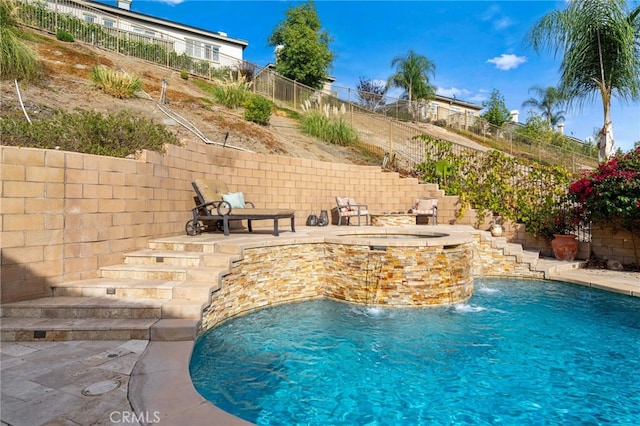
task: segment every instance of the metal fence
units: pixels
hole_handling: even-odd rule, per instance
[[[66,32],[76,41],[87,43],[98,47],[165,66],[174,69],[188,72],[206,78],[220,77],[220,69],[237,69],[243,66],[243,62],[217,51],[210,50],[202,53],[208,59],[197,59],[187,53],[193,46],[188,45],[186,41],[167,32],[160,31],[156,28],[150,28],[138,23],[132,23],[118,16],[92,7],[90,3],[77,0],[24,0],[16,2],[20,19],[23,25],[51,34],[60,36],[60,32]]]
[[[88,3],[78,0],[18,0],[21,21],[25,25],[52,34],[62,30],[71,34],[75,40],[209,79],[227,75],[229,69],[244,72],[252,81],[252,90],[268,98],[278,105],[305,112],[315,109],[331,116],[342,118],[357,131],[362,147],[379,156],[389,153],[394,160],[393,165],[397,170],[410,175],[425,158],[425,142],[413,138],[426,132],[425,126],[434,123],[471,138],[479,139],[493,148],[528,157],[538,161],[563,165],[575,171],[596,165],[597,159],[568,150],[524,138],[512,127],[497,128],[478,117],[439,107],[435,116],[430,114],[424,102],[411,104],[406,100],[363,92],[356,89],[336,86],[322,90],[313,89],[279,75],[270,68],[256,65],[217,53],[206,60],[196,59],[187,54],[188,47],[185,41],[154,29],[137,25],[134,32],[118,21],[123,19],[94,8]],[[485,150],[451,141],[454,151],[471,150]],[[377,97],[375,107],[364,108],[363,97]],[[103,16],[103,25],[90,21],[93,14]],[[117,24],[112,27],[104,26],[109,20]]]
[[[493,126],[485,120],[479,117],[445,108],[440,105],[435,116],[421,113],[412,113],[407,100],[385,96],[377,105],[375,110],[368,110],[359,103],[363,95],[376,96],[370,93],[362,93],[355,89],[333,86],[330,91],[311,89],[277,74],[272,69],[263,69],[254,77],[254,90],[277,103],[299,111],[317,110],[331,116],[341,117],[357,131],[362,142],[369,145],[373,145],[393,154],[398,158],[403,158],[404,166],[412,169],[424,159],[424,144],[413,140],[413,137],[425,133],[425,125],[436,124],[460,135],[516,156],[521,156],[545,163],[564,166],[574,171],[597,166],[596,155],[589,155],[527,138],[518,133],[518,125]],[[469,150],[486,151],[471,145],[460,144],[450,140],[457,150]],[[578,149],[588,150],[587,146],[578,146]],[[425,108],[413,108],[420,111]]]

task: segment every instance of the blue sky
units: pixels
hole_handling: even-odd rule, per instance
[[[529,90],[532,86],[555,86],[558,81],[558,61],[549,54],[539,55],[525,43],[525,34],[540,17],[553,10],[565,8],[565,1],[331,1],[315,0],[315,6],[322,26],[333,38],[330,48],[336,55],[330,75],[336,78],[335,86],[355,88],[360,78],[386,80],[395,71],[391,66],[392,59],[411,50],[427,57],[437,66],[433,82],[439,94],[479,104],[488,99],[492,90],[497,89],[503,95],[508,110],[520,110],[520,122],[526,122],[527,112],[522,103],[533,95]],[[230,37],[247,41],[244,59],[262,66],[274,61],[273,48],[267,44],[267,39],[279,23],[283,21],[287,10],[305,2],[258,0],[259,1],[133,0],[130,10],[212,31],[224,31]],[[616,146],[628,152],[640,138],[640,103],[622,103],[614,98],[611,112]],[[602,127],[603,121],[602,103],[598,94],[593,101],[565,113],[565,133],[584,140],[593,137],[594,131]],[[115,5],[115,0],[102,0],[106,4]],[[397,91],[388,94],[399,96]]]

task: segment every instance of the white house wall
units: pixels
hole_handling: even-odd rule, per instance
[[[175,28],[171,22],[165,21],[165,26],[146,21],[142,15],[139,20],[134,17],[123,17],[103,11],[94,7],[92,3],[79,1],[75,2],[60,0],[46,0],[40,3],[46,4],[49,10],[72,15],[83,21],[87,21],[87,16],[91,16],[94,20],[93,22],[102,26],[154,38],[170,44],[178,55],[185,54],[187,50],[186,39],[191,40],[218,48],[218,59],[209,61],[218,66],[225,66],[236,67],[243,59],[243,50],[247,42],[236,41],[225,36],[215,37],[205,37],[206,31],[196,29],[192,32]],[[114,23],[113,28],[104,24],[108,21]],[[127,13],[135,14],[135,12],[122,10]],[[194,58],[204,60],[203,56]]]

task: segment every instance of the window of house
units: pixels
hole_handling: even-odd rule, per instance
[[[195,58],[200,58],[202,57],[201,48],[201,44],[195,40],[191,40],[187,39],[186,42],[186,51],[187,55],[188,55]]]
[[[134,25],[133,30],[135,33],[143,34],[149,36],[155,37],[155,32],[152,31],[141,27],[137,27],[135,26]]]
[[[111,28],[115,28],[115,21],[107,19],[103,19],[103,25],[106,27]]]
[[[205,43],[204,47],[205,59],[216,62],[219,61],[219,46],[207,45]]]
[[[96,16],[88,14],[83,14],[83,18],[85,22],[91,23],[95,23],[96,21]]]
[[[212,45],[203,43],[199,41],[187,39],[186,42],[186,53],[190,56],[196,58],[203,59],[216,62],[219,61],[219,46]]]

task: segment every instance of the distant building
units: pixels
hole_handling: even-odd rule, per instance
[[[214,67],[238,67],[243,61],[243,50],[248,46],[248,42],[230,37],[225,32],[214,32],[150,16],[129,10],[132,0],[116,0],[118,7],[94,1],[70,0],[22,0],[28,3],[62,14],[68,14],[87,23],[99,25],[108,33],[120,40],[160,46],[166,51],[179,55],[186,55],[194,59],[208,63]],[[95,38],[94,44],[99,45],[105,41]]]
[[[454,125],[466,128],[474,124],[479,116],[483,106],[460,100],[459,99],[436,95],[434,99],[427,101],[421,100],[417,102],[417,121],[431,121],[444,120],[450,125]],[[385,105],[385,109],[395,115],[400,115],[405,114],[410,116],[407,100],[399,100]]]

